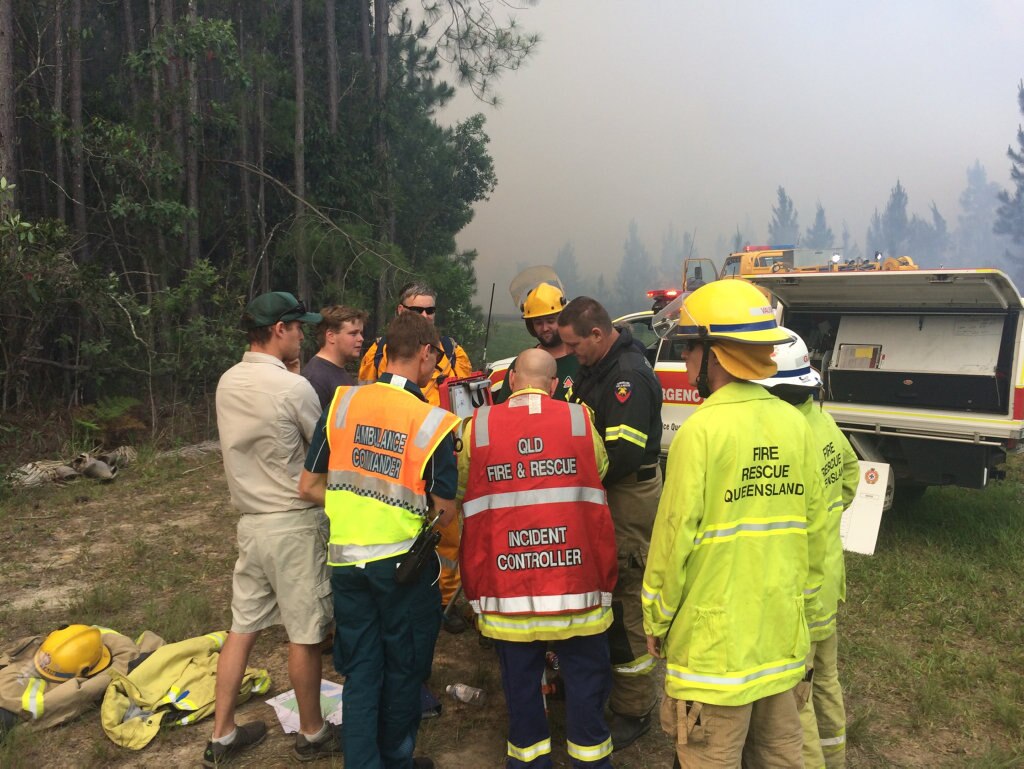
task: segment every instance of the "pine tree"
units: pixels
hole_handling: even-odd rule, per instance
[[[1024,129],[1018,124],[1017,139],[1019,147],[1018,151],[1008,146],[1007,155],[1011,162],[1011,178],[1013,185],[1012,191],[1000,191],[999,196],[1000,204],[994,228],[996,234],[1008,236],[1015,246],[1024,246]],[[1012,252],[1008,249],[1006,255],[1014,268],[1013,273],[1024,272],[1024,254],[1020,248]],[[1024,115],[1024,80],[1020,80],[1018,87],[1018,103],[1021,111]]]
[[[580,295],[584,290],[583,284],[580,278],[573,242],[566,242],[558,252],[554,261],[553,267],[563,285],[568,299]]]
[[[626,312],[634,310],[643,304],[647,290],[653,288],[657,278],[656,271],[646,247],[640,239],[636,221],[630,220],[627,239],[624,243],[623,259],[616,278],[617,297],[613,306],[616,311]]]
[[[960,212],[950,263],[960,267],[990,267],[1001,266],[1009,240],[1004,236],[997,235],[995,231],[1001,191],[999,185],[988,180],[986,169],[978,161],[966,171],[967,185],[959,197]]]
[[[828,227],[824,210],[820,202],[817,205],[814,223],[808,230],[802,244],[810,248],[819,249],[824,249],[831,248],[834,244],[834,236],[832,230]]]
[[[786,193],[784,187],[779,186],[777,192],[777,204],[772,207],[772,219],[769,224],[769,238],[772,245],[797,245],[799,241],[799,233],[798,216],[792,200]]]

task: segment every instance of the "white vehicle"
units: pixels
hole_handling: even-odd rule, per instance
[[[764,274],[747,278],[776,297],[781,322],[805,338],[815,367],[823,373],[825,405],[863,460],[889,463],[899,499],[911,498],[934,484],[983,488],[990,479],[1002,477],[1006,455],[1024,448],[1024,360],[1021,353],[1024,310],[1020,294],[1006,275],[993,269]],[[644,343],[663,389],[663,456],[682,423],[702,401],[695,387],[690,385],[682,357],[683,341],[658,338],[651,330],[651,310],[618,317],[616,325],[630,324],[635,337]]]

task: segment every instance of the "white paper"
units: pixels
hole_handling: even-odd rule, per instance
[[[299,714],[294,690],[290,690],[265,701],[267,705],[272,706],[285,733],[297,733],[299,729]],[[342,707],[343,685],[321,679],[320,700],[323,718],[330,723],[337,725],[342,724]]]
[[[860,479],[857,494],[852,504],[844,511],[841,522],[840,532],[844,550],[869,555],[873,554],[876,546],[888,481],[890,466],[886,463],[859,461]]]

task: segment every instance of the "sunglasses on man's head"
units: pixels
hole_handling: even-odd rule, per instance
[[[299,301],[294,307],[288,309],[281,313],[276,322],[285,322],[296,319],[307,313],[307,310],[303,302]],[[294,317],[286,318],[290,315]]]
[[[436,311],[436,306],[425,307],[411,306],[404,304],[400,305],[406,310],[415,312],[419,314],[434,315]]]

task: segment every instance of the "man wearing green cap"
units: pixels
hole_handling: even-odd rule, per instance
[[[219,766],[265,738],[266,726],[261,720],[235,726],[235,701],[250,652],[262,629],[283,623],[289,639],[288,670],[298,706],[300,724],[293,754],[300,760],[342,755],[338,734],[322,718],[320,707],[321,656],[319,647],[333,621],[329,568],[326,564],[327,519],[322,508],[299,498],[296,490],[303,462],[322,408],[310,382],[298,374],[303,323],[320,323],[321,315],[309,312],[294,296],[283,291],[259,295],[249,303],[241,321],[250,345],[242,360],[222,375],[216,391],[217,422],[231,502],[241,515],[237,527],[238,554],[233,576],[232,627],[218,659],[214,729],[202,759],[205,766]]]

